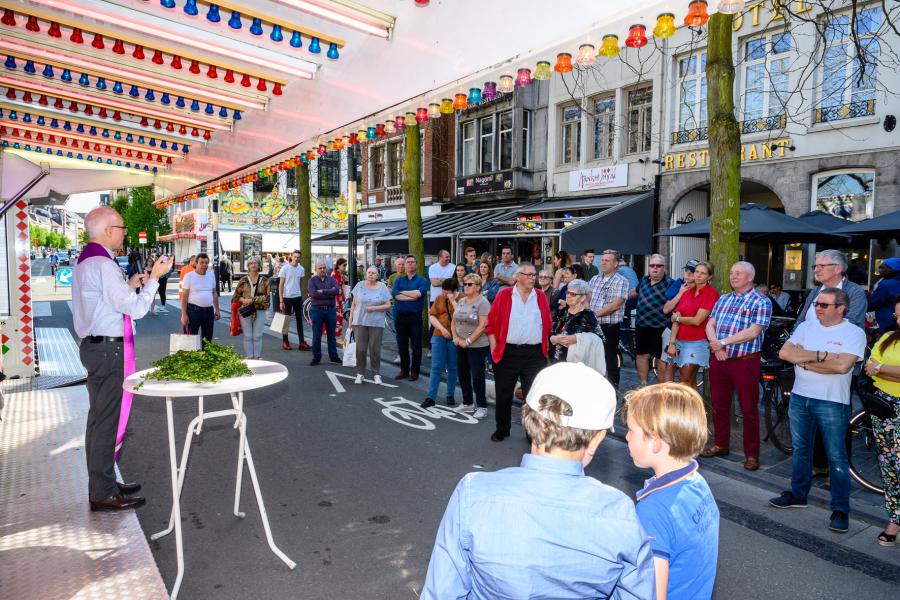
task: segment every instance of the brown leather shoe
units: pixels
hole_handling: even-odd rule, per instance
[[[749,471],[754,471],[758,470],[760,466],[759,462],[757,458],[747,458],[744,463],[744,468]]]
[[[409,376],[409,380],[412,381],[416,381],[419,377],[419,373],[415,372],[411,372]]]
[[[397,376],[396,374],[395,379],[399,380],[403,379],[407,379],[409,377],[409,373],[407,372],[402,372],[402,370]]]
[[[727,456],[731,451],[727,448],[723,448],[716,445],[713,445],[708,448],[700,453],[700,457],[709,458],[723,456]]]
[[[97,501],[90,501],[90,511],[115,510],[120,510],[139,507],[145,504],[146,500],[142,497],[126,497],[120,494],[115,494],[105,499]]]

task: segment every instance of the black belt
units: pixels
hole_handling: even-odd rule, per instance
[[[91,344],[106,343],[120,343],[124,341],[124,337],[98,336],[88,336],[83,339]]]
[[[506,344],[507,347],[520,348],[535,348],[542,347],[542,344],[538,343],[539,344],[511,344],[510,343]]]

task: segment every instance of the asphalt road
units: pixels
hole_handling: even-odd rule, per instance
[[[383,365],[385,383],[398,386],[354,385],[350,379],[335,377],[345,391],[339,391],[327,373],[350,375],[351,370],[335,365],[309,366],[310,353],[282,351],[275,337],[265,336],[263,357],[287,365],[291,374],[285,382],[245,395],[249,439],[276,544],[298,564],[292,572],[268,550],[248,475],[244,475],[241,506],[248,516],[240,520],[232,515],[238,437],[229,419],[207,422],[193,444],[181,505],[187,568],[179,597],[229,599],[262,598],[415,599],[423,582],[436,530],[451,491],[464,473],[516,465],[527,448],[521,429],[514,425],[512,438],[498,444],[488,440],[493,428],[493,410],[483,422],[463,423],[443,418],[418,419],[421,430],[386,417],[379,399],[420,402],[428,382],[396,382],[394,365]],[[819,600],[859,597],[873,600],[895,598],[900,580],[900,551],[878,547],[874,541],[879,529],[853,519],[849,535],[827,531],[828,510],[812,507],[804,511],[779,511],[766,507],[766,500],[778,492],[710,471],[705,472],[722,511],[719,567],[715,598],[733,600],[766,597]],[[147,536],[167,525],[171,501],[164,401],[137,397],[121,466],[127,479],[142,482],[148,502],[137,514]],[[605,440],[587,473],[632,495],[650,474],[635,469],[621,440]],[[178,312],[138,320],[138,369],[168,352],[168,334],[178,330]],[[168,588],[176,574],[174,535],[149,544]],[[198,403],[191,399],[176,403],[176,440],[180,451],[188,421],[196,414]],[[71,319],[65,303],[56,302],[53,316],[38,325],[70,327]],[[206,398],[207,411],[230,406],[226,397]],[[221,342],[240,342],[228,336],[224,319],[215,326]]]

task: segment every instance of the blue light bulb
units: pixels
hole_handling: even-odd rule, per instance
[[[176,106],[179,108],[184,108],[185,106],[185,99],[182,97],[178,97],[176,101]]]
[[[144,136],[139,136],[138,141],[138,143],[142,144],[145,143],[145,139]]]
[[[279,42],[283,41],[283,35],[281,26],[277,24],[273,26],[270,36],[270,39],[275,42]]]
[[[54,73],[53,69],[51,65],[45,65],[44,69],[43,70],[42,75],[47,78],[52,78],[54,77]]]
[[[119,81],[115,82],[112,89],[116,94],[120,94],[123,93],[123,85]]]
[[[60,127],[59,126],[59,124],[58,119],[54,118],[51,122],[51,127],[56,128]]]
[[[45,119],[43,116],[39,116],[37,122],[38,125],[45,125]],[[0,116],[2,116],[1,114]]]
[[[200,109],[199,102],[197,99],[193,99],[190,108],[191,111],[197,111]]]
[[[122,164],[121,160],[117,160],[115,164],[117,166],[122,166]]]
[[[289,42],[290,46],[296,48],[302,48],[302,38],[300,32],[294,31]]]
[[[239,110],[235,109],[233,112],[233,120],[237,121],[243,119]]]
[[[83,124],[78,124],[76,131],[78,133],[83,133],[85,132]]]
[[[17,65],[14,57],[10,55],[8,55],[4,64],[4,66],[8,69],[16,69]]]
[[[126,135],[126,141],[129,142],[133,142],[133,135],[129,133],[129,134]]]
[[[242,25],[241,20],[241,16],[240,12],[236,11],[232,11],[230,19],[229,18],[228,24],[231,28],[236,30],[241,29]]]
[[[318,38],[313,37],[309,44],[308,49],[310,53],[318,54],[321,52],[321,48],[320,43]]]
[[[218,5],[210,4],[206,17],[208,21],[215,23],[220,22],[221,18],[219,13],[219,9]]]
[[[18,119],[17,118],[17,113],[15,110],[11,110],[9,115],[9,119],[14,120]]]
[[[120,132],[116,131],[118,132],[115,132],[114,137],[115,140],[121,140],[122,137]]]
[[[189,146],[185,145],[182,145],[183,152],[186,154],[190,153],[189,152]]]
[[[162,104],[167,105],[171,103],[170,97],[168,93],[164,92],[161,96],[160,101]]]
[[[22,119],[24,123],[30,123],[31,121],[31,115],[26,113],[26,114],[23,115],[23,119]]]
[[[90,131],[89,129],[89,134],[92,135],[96,136],[97,134],[97,130],[95,126],[91,126]]]
[[[156,140],[155,138],[151,138],[149,142],[149,146],[155,148],[156,146]]]
[[[145,94],[145,98],[147,101],[151,101],[151,102],[155,100],[155,95],[152,89],[147,89],[146,93]]]
[[[164,139],[160,144],[160,148],[165,149],[167,148],[167,143]]]
[[[214,114],[214,109],[211,103],[207,103],[205,110],[205,113],[210,115]]]
[[[109,138],[110,134],[109,130],[108,129],[104,129],[101,134],[103,138]]]
[[[107,87],[107,85],[104,78],[102,77],[98,77],[96,82],[95,87],[100,90],[105,90]]]
[[[71,82],[72,78],[70,69],[64,69],[61,75],[61,80],[67,82]]]
[[[228,113],[226,108],[223,106],[224,107],[220,107],[219,113],[219,117],[226,118],[228,117]]]
[[[178,149],[177,143],[173,142],[171,146],[171,148],[173,151],[177,151]]]
[[[33,61],[29,60],[26,63],[24,68],[25,72],[33,74],[36,70]]]
[[[196,16],[199,12],[196,4],[196,0],[187,0],[183,10],[187,14],[191,16]]]
[[[66,131],[71,131],[72,129],[71,123],[67,121],[62,128]]]
[[[259,36],[263,34],[262,23],[261,18],[253,18],[251,26],[249,30],[251,34]]]
[[[90,82],[88,75],[84,73],[82,73],[79,78],[78,83],[83,86],[87,86],[91,83]]]
[[[336,60],[339,58],[339,53],[338,48],[336,43],[330,43],[329,48],[326,55],[329,59]]]
[[[164,7],[170,9],[175,8],[176,4],[175,0],[160,0],[160,4]]]
[[[132,85],[129,91],[129,96],[136,98],[140,96],[138,87],[136,85]]]

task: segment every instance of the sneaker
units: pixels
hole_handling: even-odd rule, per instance
[[[356,384],[362,384],[363,382],[363,375],[359,374],[358,374],[355,379],[354,382]]]
[[[292,348],[289,342],[285,341],[282,344],[282,348],[285,350],[291,350]]]
[[[301,351],[311,351],[311,346],[306,342],[304,341],[299,344],[298,349]]]
[[[426,398],[420,405],[421,408],[428,408],[432,407],[436,404],[434,400],[430,398]]]
[[[846,512],[838,510],[833,510],[830,520],[829,528],[834,531],[843,533],[848,531],[849,527],[849,516]]]
[[[476,419],[482,419],[486,417],[488,413],[486,408],[479,408],[474,412],[473,417]]]
[[[156,312],[164,314],[168,314],[169,311],[164,307],[158,307],[156,310]]]
[[[476,407],[472,404],[462,404],[453,408],[454,412],[459,413],[463,413],[472,412]]]
[[[770,499],[769,503],[772,507],[785,509],[790,508],[807,508],[808,504],[804,501],[802,502],[796,499],[791,491],[785,491],[779,497]]]
[[[393,364],[400,364],[401,362],[401,360],[399,356],[400,355],[396,356],[394,360],[393,359]]]
[[[378,385],[382,384],[382,381],[381,376],[376,374],[375,376],[374,374],[374,383]]]

